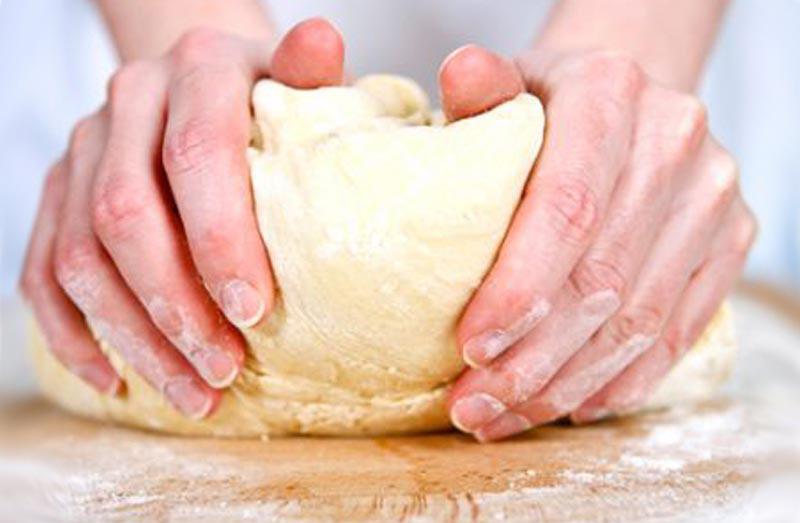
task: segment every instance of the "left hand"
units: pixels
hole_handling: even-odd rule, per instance
[[[273,306],[275,286],[254,211],[245,151],[251,135],[250,92],[257,79],[265,76],[300,89],[341,83],[344,52],[342,37],[330,23],[319,18],[303,21],[286,34],[273,53],[268,40],[248,39],[207,28],[191,29],[160,57],[129,62],[121,66],[109,82],[108,97],[102,108],[76,125],[67,152],[49,174],[22,274],[21,289],[31,304],[50,351],[70,371],[103,394],[118,395],[124,384],[95,339],[95,333],[116,349],[125,362],[186,417],[199,420],[211,414],[223,400],[221,390],[230,386],[244,366],[245,340],[234,327],[248,328],[263,322]]]
[[[741,271],[757,227],[740,194],[736,162],[709,134],[705,109],[696,97],[658,85],[636,63],[621,55],[594,51],[559,55],[531,52],[513,63],[474,46],[457,51],[444,64],[439,75],[445,111],[452,120],[490,108],[526,89],[540,97],[546,108],[547,126],[542,150],[493,268],[468,305],[458,328],[457,343],[470,367],[453,387],[448,405],[454,424],[483,441],[500,439],[568,415],[578,423],[641,407],[660,380],[703,331]]]

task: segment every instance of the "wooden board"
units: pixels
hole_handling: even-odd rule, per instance
[[[131,430],[74,418],[36,399],[6,403],[0,410],[0,521],[272,521],[594,521],[731,518],[765,511],[789,517],[792,498],[780,492],[798,486],[800,426],[796,400],[800,395],[800,326],[772,305],[751,297],[736,300],[743,348],[737,374],[722,398],[703,404],[580,428],[563,425],[542,428],[528,435],[501,444],[481,445],[464,436],[450,433],[415,437],[363,439],[292,438],[267,441],[230,441],[179,438]]]

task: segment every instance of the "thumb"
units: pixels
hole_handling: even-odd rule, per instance
[[[344,55],[344,45],[341,33],[329,22],[322,18],[311,18],[297,24],[284,36],[273,54],[270,70],[272,79],[296,88],[312,88],[342,84]]]
[[[509,60],[475,45],[467,45],[452,52],[443,62],[439,72],[440,95],[443,109],[448,122],[471,116],[490,109],[514,97],[525,90],[522,78],[515,65]]]

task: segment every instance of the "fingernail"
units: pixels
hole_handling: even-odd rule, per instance
[[[477,335],[471,338],[464,344],[463,351],[464,360],[470,367],[477,368],[487,365],[530,331],[536,324],[550,312],[550,305],[546,300],[540,299],[521,317],[515,321],[507,329],[493,329]]]
[[[324,20],[338,35],[343,42],[344,40],[344,34],[340,27],[331,20],[327,18],[324,18]]]
[[[455,402],[450,413],[451,421],[455,427],[464,432],[473,432],[482,426],[498,417],[507,410],[507,407],[499,400],[493,396],[480,392],[462,398]]]
[[[477,440],[482,443],[506,438],[520,433],[526,431],[532,427],[531,422],[526,418],[518,414],[511,412],[506,412],[499,417],[488,427],[486,427],[474,433]]]
[[[212,400],[203,387],[192,378],[180,377],[172,380],[165,385],[164,394],[169,400],[181,413],[190,418],[195,420],[199,420],[207,416],[211,410],[212,406]]]
[[[265,310],[265,303],[255,288],[247,282],[237,279],[226,283],[222,289],[220,296],[222,308],[225,315],[235,326],[242,328],[248,328],[253,326],[261,320]]]
[[[224,388],[230,385],[237,377],[239,369],[235,361],[229,354],[219,351],[214,351],[209,353],[203,361],[204,367],[202,372],[203,376],[210,385],[215,388]]]
[[[464,50],[469,48],[478,47],[474,44],[466,44],[459,47],[452,51],[445,57],[441,63],[439,70],[440,75],[442,71],[450,61]]]
[[[94,364],[88,364],[73,368],[72,371],[103,394],[114,396],[121,390],[122,383],[119,377],[107,368],[102,367]]]

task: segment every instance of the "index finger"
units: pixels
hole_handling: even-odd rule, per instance
[[[258,229],[245,154],[250,137],[250,91],[253,81],[265,68],[258,60],[243,68],[232,64],[223,49],[211,62],[196,61],[201,52],[186,52],[188,60],[181,65],[169,93],[168,116],[163,155],[168,178],[197,269],[210,293],[230,321],[240,327],[250,327],[260,322],[273,305],[274,290],[268,258]],[[339,41],[339,48],[332,44],[336,68],[341,72],[341,40],[337,31],[319,20],[291,31],[276,52],[276,60],[284,63],[288,39],[290,53],[320,52],[320,41]],[[215,45],[203,41],[196,44]]]
[[[545,107],[547,126],[542,151],[495,264],[467,308],[459,326],[457,338],[466,362],[474,367],[484,366],[530,331],[536,323],[549,313],[555,294],[564,284],[575,266],[590,244],[601,223],[616,181],[624,165],[633,128],[633,94],[624,89],[600,87],[579,84],[566,85],[551,96]]]

